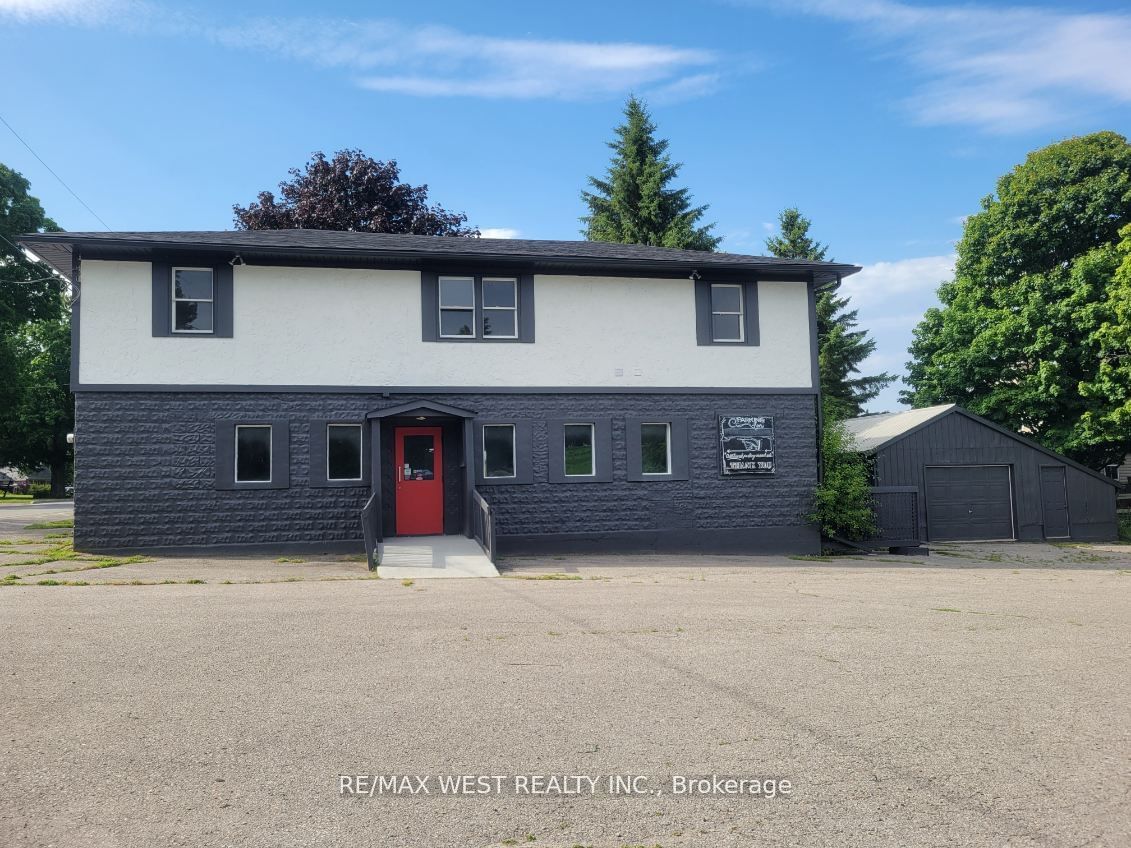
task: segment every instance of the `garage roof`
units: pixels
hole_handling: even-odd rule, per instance
[[[1100,473],[1051,450],[1034,441],[960,407],[955,404],[944,404],[896,413],[886,413],[860,416],[845,422],[846,431],[853,437],[852,449],[861,453],[874,453],[949,414],[959,414],[1011,438],[1060,462],[1077,469],[1118,488],[1120,484]]]
[[[958,407],[954,404],[945,404],[901,412],[866,415],[845,421],[846,430],[853,436],[854,442],[853,448],[859,452],[872,452],[902,437]]]

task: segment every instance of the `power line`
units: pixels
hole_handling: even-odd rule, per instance
[[[36,152],[15,130],[0,114],[0,123],[3,123],[17,139],[56,179],[90,214],[100,222],[107,231],[111,231],[111,227],[84,201],[80,198],[77,194]]]

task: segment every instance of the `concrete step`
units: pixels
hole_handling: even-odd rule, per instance
[[[389,538],[379,545],[377,574],[379,578],[398,579],[485,577],[499,576],[497,570],[475,540],[462,536],[447,535],[443,536],[414,536]]]

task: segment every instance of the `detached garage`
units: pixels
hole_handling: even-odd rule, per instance
[[[878,493],[904,494],[917,516],[919,537],[927,541],[1052,540],[1113,540],[1117,538],[1116,482],[953,404],[897,413],[863,416],[846,422],[856,450],[871,457],[874,484]]]

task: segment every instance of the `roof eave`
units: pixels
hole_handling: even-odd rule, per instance
[[[442,254],[421,250],[375,251],[370,249],[280,245],[267,247],[201,242],[151,241],[105,238],[94,240],[68,239],[65,233],[21,235],[19,242],[64,274],[70,271],[69,255],[76,246],[89,250],[89,255],[125,250],[136,251],[141,256],[158,253],[237,254],[252,265],[257,260],[300,256],[347,259],[386,266],[399,265],[415,268],[448,265],[455,263],[504,265],[540,269],[580,269],[592,272],[609,271],[667,276],[689,274],[693,271],[707,271],[713,274],[736,274],[777,275],[786,279],[811,280],[818,284],[826,284],[862,270],[859,266],[835,264],[818,267],[768,263],[712,263],[709,255],[694,259],[651,260],[560,255],[554,256],[514,253],[472,252]],[[67,262],[61,262],[63,251],[67,253]],[[55,246],[55,250],[42,250],[47,246]]]

